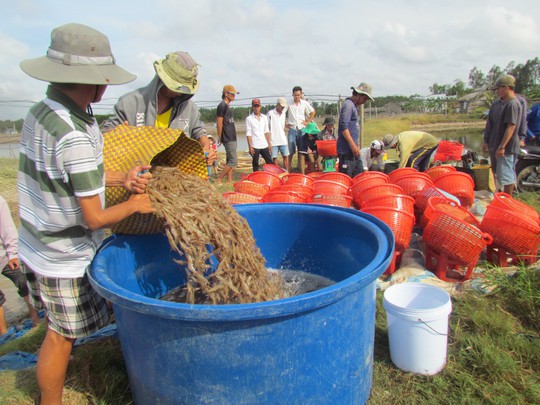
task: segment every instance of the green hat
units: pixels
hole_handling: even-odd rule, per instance
[[[111,85],[129,83],[137,77],[117,65],[113,56],[108,38],[100,32],[85,25],[72,23],[55,28],[52,32],[50,45],[45,56],[22,61],[19,66],[26,74],[37,79],[53,83],[64,83],[102,85]]]
[[[502,86],[515,87],[516,78],[511,75],[501,75],[497,80],[492,88],[494,90],[498,89],[497,88]]]
[[[199,85],[197,78],[199,66],[187,52],[179,51],[176,52],[168,53],[164,59],[161,59],[154,62],[154,68],[157,74],[167,88],[176,93],[189,94],[195,94],[198,89]]]
[[[304,133],[313,134],[318,134],[320,131],[315,122],[312,121],[308,123],[308,124],[306,127],[302,128],[302,132]]]

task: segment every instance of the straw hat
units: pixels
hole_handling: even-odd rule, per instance
[[[154,62],[154,68],[157,74],[168,89],[177,93],[188,94],[195,94],[199,87],[199,83],[197,79],[198,71],[198,66],[199,66],[187,52],[179,51],[176,52],[168,53],[164,59],[161,59]]]
[[[136,76],[128,72],[116,64],[113,56],[108,38],[100,32],[90,27],[81,24],[71,23],[55,28],[51,33],[51,43],[46,56],[22,61],[19,66],[26,74],[37,79],[53,83],[66,83],[104,85],[124,84],[135,80]]]

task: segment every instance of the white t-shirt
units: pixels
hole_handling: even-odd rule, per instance
[[[303,123],[309,116],[315,110],[306,100],[300,99],[300,104],[296,105],[293,99],[288,106],[287,119],[287,123],[294,129],[301,129],[305,126]]]
[[[265,134],[269,133],[268,120],[266,115],[262,114],[258,117],[254,114],[250,114],[246,119],[246,136],[251,138],[251,146],[256,149],[261,149],[268,148],[268,143]]]
[[[375,158],[372,158],[371,155],[370,147],[365,147],[360,150],[360,159],[362,162],[365,171],[368,171],[375,160],[377,161],[378,166],[379,170],[383,170],[384,166],[384,162],[383,157],[384,157],[384,153],[382,153]]]
[[[282,110],[281,114],[275,109],[271,109],[267,115],[268,119],[271,138],[271,142],[272,146],[278,146],[287,145],[288,141],[287,136],[285,132],[286,109]]]

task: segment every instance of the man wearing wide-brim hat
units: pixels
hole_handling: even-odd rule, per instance
[[[191,100],[199,88],[198,71],[199,64],[193,59],[189,53],[183,51],[169,52],[165,58],[156,60],[153,64],[156,74],[148,85],[123,95],[118,101],[114,108],[115,114],[104,124],[104,128],[108,130],[125,123],[132,126],[147,126],[176,129],[181,129],[187,136],[198,141],[203,148],[203,152],[208,153],[207,164],[211,165],[217,158],[217,153],[211,149],[204,124],[201,120],[197,105]]]
[[[134,80],[135,76],[118,66],[115,62],[107,37],[100,32],[81,24],[67,24],[52,30],[51,44],[45,56],[21,62],[20,66],[25,73],[39,80],[50,82],[46,98],[31,108],[24,122],[21,138],[18,184],[21,225],[19,236],[19,258],[29,284],[36,309],[45,309],[48,318],[47,331],[39,355],[36,371],[41,403],[52,404],[62,403],[63,386],[74,339],[92,334],[108,323],[108,311],[106,303],[89,284],[86,273],[104,236],[102,229],[122,220],[134,213],[150,213],[154,211],[147,195],[144,191],[151,174],[137,175],[151,166],[137,166],[127,173],[105,172],[103,164],[103,137],[89,106],[100,101],[108,85],[122,84]],[[105,186],[122,186],[134,193],[126,202],[104,209]]]
[[[337,150],[339,161],[339,171],[352,177],[363,172],[363,166],[360,157],[360,149],[358,143],[359,132],[357,107],[363,104],[369,100],[374,101],[372,94],[372,87],[368,84],[363,82],[356,86],[352,86],[352,96],[346,99],[341,108],[339,120],[338,131]]]

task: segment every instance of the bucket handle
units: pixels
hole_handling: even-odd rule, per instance
[[[418,318],[418,321],[422,323],[430,329],[436,334],[440,335],[441,336],[448,336],[448,333],[441,333],[435,330],[420,318]]]

